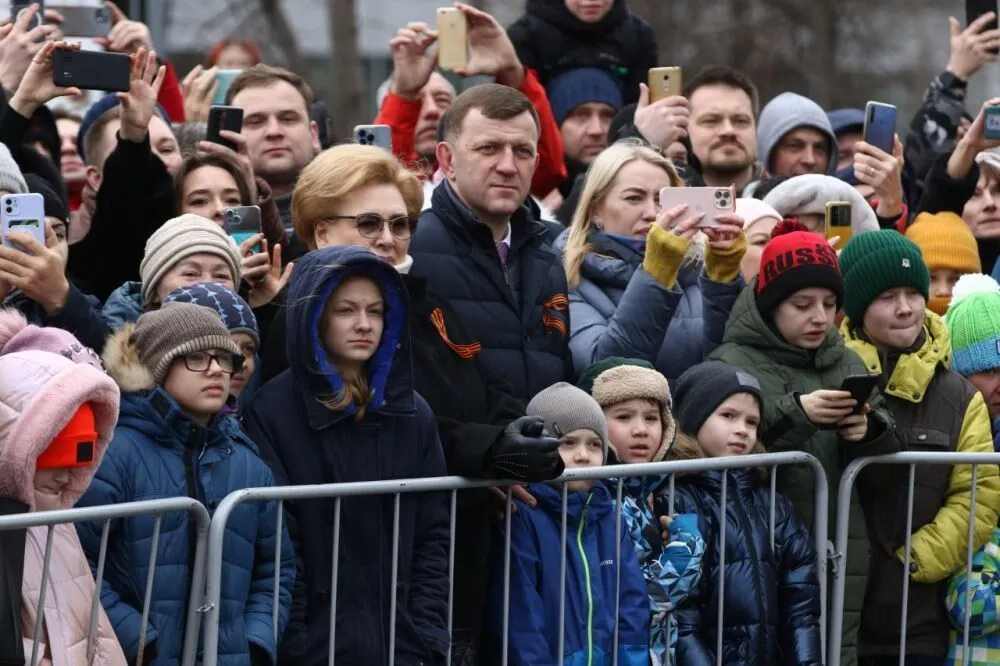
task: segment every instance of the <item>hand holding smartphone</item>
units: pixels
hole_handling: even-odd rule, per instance
[[[998,4],[997,0],[965,0],[966,10],[967,26],[973,23],[982,16],[990,12],[994,12],[994,18],[989,21],[981,28],[980,32],[982,32],[998,29],[998,23],[997,16],[998,10]],[[985,51],[994,55],[998,53],[998,49],[992,48]]]
[[[27,233],[33,236],[41,245],[45,246],[45,222],[44,199],[41,194],[27,193],[29,194],[10,194],[0,197],[0,233],[2,233],[2,241],[5,246],[23,251],[25,250],[7,239],[8,233],[12,231]]]
[[[238,247],[245,241],[254,235],[262,233],[261,220],[261,209],[255,205],[226,208],[223,213],[223,227],[227,234],[232,237]],[[256,253],[261,252],[260,244],[251,249]]]
[[[454,7],[437,8],[436,15],[436,24],[438,35],[438,64],[441,69],[457,70],[465,68],[468,64],[468,28],[466,16],[462,11]]]
[[[115,92],[128,92],[131,84],[131,62],[128,54],[78,50],[56,49],[53,55],[52,80],[57,86],[78,88],[84,90],[99,90]]]
[[[206,141],[222,145],[236,151],[238,147],[232,142],[221,137],[220,132],[225,130],[241,134],[243,118],[243,109],[239,107],[223,106],[212,106],[209,113],[206,136]]]
[[[865,142],[878,148],[888,154],[892,156],[895,138],[896,118],[896,107],[879,102],[869,101],[866,105],[863,138]]]
[[[857,403],[851,414],[860,414],[877,384],[877,377],[873,375],[852,375],[845,378],[839,390],[850,392],[851,396]]]
[[[852,207],[850,202],[828,202],[826,205],[826,236],[827,240],[839,239],[833,246],[835,250],[841,250],[850,239],[852,235],[851,219],[852,217]]]
[[[682,71],[680,67],[657,67],[648,70],[648,79],[647,84],[650,91],[650,102],[652,103],[664,98],[682,95]]]
[[[732,187],[670,187],[661,189],[659,197],[660,210],[667,210],[681,204],[689,206],[684,217],[705,214],[699,228],[705,228],[718,226],[714,216],[722,214],[735,214],[735,195]]]

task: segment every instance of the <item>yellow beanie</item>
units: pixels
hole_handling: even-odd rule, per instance
[[[982,268],[977,243],[969,228],[961,217],[951,212],[940,212],[935,214],[923,213],[917,215],[913,223],[906,231],[906,236],[920,247],[925,262],[929,270],[942,269],[950,269],[962,274],[982,272]]]

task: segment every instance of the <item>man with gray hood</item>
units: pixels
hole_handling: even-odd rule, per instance
[[[838,160],[837,140],[827,115],[817,103],[803,96],[790,92],[785,92],[772,99],[761,112],[758,125],[758,156],[770,176],[797,176],[805,174],[831,174],[835,172]]]

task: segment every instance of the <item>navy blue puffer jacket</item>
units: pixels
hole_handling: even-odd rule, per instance
[[[720,576],[724,577],[722,663],[746,666],[810,666],[822,663],[819,620],[820,597],[813,540],[790,501],[780,494],[776,496],[774,548],[769,545],[770,491],[756,470],[729,470],[725,516],[725,557],[722,563],[719,550],[720,524],[719,502],[721,497],[723,472],[717,471],[679,477],[675,485],[674,514],[695,514],[706,545],[701,578],[695,593],[677,611],[678,633],[677,662],[689,666],[710,666],[716,663],[717,627]],[[679,434],[669,457],[698,457],[696,443]],[[668,514],[668,496],[665,492],[656,497],[657,515]]]

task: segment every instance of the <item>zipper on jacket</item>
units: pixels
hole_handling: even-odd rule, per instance
[[[584,570],[585,586],[588,602],[587,625],[587,662],[588,666],[593,666],[593,598],[591,584],[589,564],[584,550],[582,538],[588,510],[589,504],[592,498],[592,493],[588,493],[582,513],[577,532],[577,544]]]
[[[742,498],[737,486],[735,502],[738,516],[749,541],[750,548],[748,552],[753,574],[753,582],[762,632],[758,637],[758,650],[759,658],[764,658],[767,653],[767,638],[768,624],[766,616],[766,608],[763,602],[763,595],[760,585],[760,572],[757,552],[756,541],[751,530],[751,525],[746,513]],[[725,510],[722,515],[723,520],[722,529],[725,529]]]

